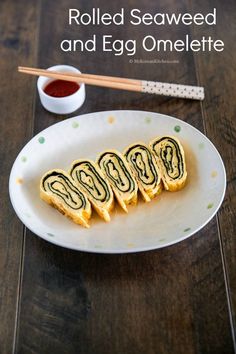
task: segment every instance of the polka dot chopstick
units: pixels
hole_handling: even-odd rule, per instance
[[[88,85],[91,85],[116,89],[124,90],[147,93],[167,96],[172,97],[176,97],[188,99],[200,100],[204,100],[204,89],[203,87],[160,82],[148,81],[133,79],[117,77],[97,75],[87,74],[81,74],[64,72],[60,72],[52,71],[41,69],[25,67],[18,67],[18,71],[24,73],[32,75],[49,77],[61,80],[71,81],[78,82],[82,82]]]
[[[142,81],[142,92],[167,96],[198,100],[203,100],[204,98],[204,87],[185,85],[167,83],[148,81]]]

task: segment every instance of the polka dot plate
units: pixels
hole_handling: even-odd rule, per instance
[[[226,185],[226,177],[224,165],[220,156],[213,144],[198,130],[181,120],[161,114],[137,111],[107,111],[78,116],[55,124],[36,135],[21,151],[15,161],[10,175],[9,188],[11,201],[16,213],[21,220],[33,233],[54,244],[76,250],[100,253],[125,253],[151,250],[171,245],[189,237],[198,231],[208,223],[216,213],[220,206],[224,197]],[[108,148],[115,148],[121,151],[128,145],[137,141],[143,141],[147,143],[156,136],[161,136],[166,134],[178,137],[185,149],[188,177],[187,184],[183,190],[173,193],[165,191],[149,203],[145,203],[139,198],[138,205],[129,207],[129,213],[125,214],[117,206],[112,213],[112,219],[110,223],[104,223],[94,212],[91,221],[91,227],[87,230],[75,224],[40,199],[39,194],[39,182],[42,175],[48,170],[54,168],[60,168],[68,170],[72,161],[79,158],[88,158],[95,159],[100,152]]]

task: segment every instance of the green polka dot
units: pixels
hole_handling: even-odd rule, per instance
[[[198,144],[199,149],[202,149],[200,150],[204,149],[204,143],[199,143],[199,146]]]
[[[159,242],[165,242],[167,240],[165,238],[161,238],[160,240],[159,238]]]
[[[189,227],[185,229],[184,228],[184,232],[187,232],[191,230],[191,228]]]
[[[151,118],[150,117],[146,117],[145,119],[145,123],[150,124],[151,122]]]
[[[102,246],[100,245],[96,245],[93,247],[98,248],[102,248]]]
[[[45,142],[45,138],[43,137],[39,137],[38,140],[39,143],[42,144]]]
[[[177,124],[174,128],[175,132],[179,133],[181,131],[181,127],[178,125]]]
[[[78,128],[79,127],[79,123],[77,121],[73,121],[72,124],[73,129],[74,128]]]
[[[52,237],[56,236],[55,235],[51,233],[47,233],[48,236]]]
[[[211,209],[214,205],[213,203],[210,203],[207,205],[207,209]]]
[[[27,160],[26,156],[22,156],[21,159],[22,162],[26,162]]]
[[[32,216],[28,213],[26,212],[23,214],[29,218]]]

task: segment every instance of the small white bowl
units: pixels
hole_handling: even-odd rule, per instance
[[[46,77],[40,76],[37,82],[37,86],[39,94],[40,99],[42,104],[45,109],[53,113],[60,114],[69,114],[75,111],[80,108],[83,104],[85,99],[85,87],[84,83],[80,83],[80,88],[76,92],[71,95],[64,97],[53,97],[45,93],[44,89],[47,84],[54,80]],[[51,71],[68,72],[72,72],[81,73],[79,70],[72,66],[66,65],[56,65],[46,69]]]

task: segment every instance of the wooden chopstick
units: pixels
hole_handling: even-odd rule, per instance
[[[76,82],[82,82],[86,84],[91,85],[103,87],[109,87],[109,88],[149,93],[174,97],[186,98],[200,100],[204,100],[204,91],[203,87],[158,82],[133,79],[109,76],[96,75],[90,74],[75,73],[69,72],[59,72],[47,70],[28,67],[20,67],[19,65],[18,70],[19,72],[38,76],[45,76],[51,78]]]
[[[136,84],[140,83],[140,80],[134,79],[120,78],[122,77],[105,76],[101,75],[87,74],[80,73],[79,76],[80,78],[97,79],[107,81],[122,82],[120,83],[132,84],[136,85]],[[37,70],[38,72],[45,73],[45,71],[48,72],[48,70],[41,69],[37,69],[30,67],[23,67],[19,66],[18,69],[19,72],[33,71]],[[59,72],[64,75],[68,75],[73,77],[75,73],[69,72]]]
[[[41,69],[28,68],[24,67],[18,67],[19,72],[33,75],[38,76],[44,76],[61,80],[65,80],[75,82],[82,82],[86,84],[91,85],[103,87],[107,87],[117,89],[133,91],[141,92],[141,82],[138,80],[133,80],[120,78],[116,77],[117,78],[102,76],[102,79],[99,75],[83,74],[67,72],[58,72]]]

